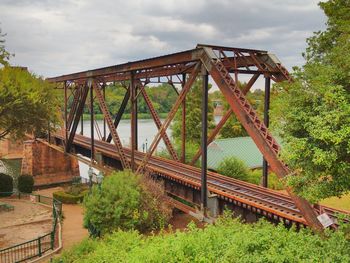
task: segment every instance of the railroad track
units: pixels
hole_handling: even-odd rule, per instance
[[[305,220],[292,200],[289,196],[279,192],[218,174],[213,172],[208,171],[208,189],[211,193],[215,194],[220,198],[263,215],[269,217],[281,220],[294,222],[307,225]],[[199,190],[201,185],[201,180],[200,169],[189,165],[183,164],[179,165],[178,162],[155,156],[151,156],[147,169],[161,176],[169,179],[192,187]],[[112,158],[119,159],[119,155],[114,145],[107,142],[95,140],[95,147],[96,150]],[[90,149],[90,138],[77,134],[75,134],[74,143],[85,148]],[[322,206],[323,211],[327,213],[331,218],[336,219],[338,213],[347,213],[347,211],[339,210],[324,206]],[[145,153],[135,151],[135,161],[138,166],[144,158]],[[124,148],[125,154],[129,161],[131,157],[131,152],[129,148]],[[62,140],[63,136],[57,133],[54,136]]]

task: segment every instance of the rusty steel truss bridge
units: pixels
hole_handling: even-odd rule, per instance
[[[288,225],[295,223],[300,226],[309,226],[319,232],[324,228],[316,216],[324,212],[335,220],[339,211],[334,209],[311,204],[304,199],[294,194],[292,189],[286,188],[289,195],[284,194],[262,187],[223,176],[207,170],[207,147],[214,139],[231,115],[235,115],[264,156],[264,186],[267,186],[267,172],[268,166],[281,179],[294,174],[279,158],[281,148],[268,130],[268,113],[271,82],[292,81],[288,72],[274,55],[262,50],[206,45],[198,45],[195,49],[128,63],[49,78],[50,82],[55,83],[56,87],[64,90],[64,127],[61,132],[50,134],[49,139],[51,143],[64,149],[65,153],[82,154],[101,164],[118,169],[130,169],[137,173],[151,175],[164,182],[165,190],[173,197],[177,197],[200,207],[204,215],[214,202],[214,213],[220,213],[226,207],[246,217],[266,217],[273,221],[281,221]],[[186,145],[186,109],[186,96],[197,78],[202,78],[202,126],[201,147],[190,163],[185,163]],[[146,154],[138,150],[137,97],[143,97],[158,130]],[[145,88],[147,84],[168,82],[177,94],[177,99],[164,121],[161,120]],[[207,120],[208,110],[208,87],[209,77],[217,85],[230,107],[215,128],[208,134]],[[265,105],[264,120],[261,120],[245,96],[260,76],[265,80]],[[106,106],[105,87],[110,83],[120,82],[125,89],[125,95],[118,112],[111,113]],[[182,144],[180,157],[176,151],[166,132],[180,106],[182,110],[182,130],[181,134]],[[129,101],[131,106],[131,147],[123,146],[117,131],[118,125]],[[80,134],[76,132],[80,122],[82,126],[83,112],[86,105],[91,111],[91,137],[84,136],[82,127]],[[93,110],[94,100],[98,103],[104,118],[103,132],[99,129],[94,118]],[[153,155],[162,139],[172,159],[171,160]],[[249,80],[243,89],[238,87],[239,77],[248,76]],[[193,212],[193,207],[174,201],[183,210]],[[201,156],[201,168],[192,166]],[[95,132],[99,138],[95,140]],[[93,126],[97,126],[96,133]]]

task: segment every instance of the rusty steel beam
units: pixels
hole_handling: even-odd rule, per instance
[[[106,139],[106,121],[104,117],[103,120],[103,136],[102,140],[105,141]],[[105,82],[102,88],[103,88],[103,96],[105,102],[106,100],[106,94],[105,89],[106,87]]]
[[[73,122],[72,127],[69,133],[69,135],[67,139],[65,148],[66,152],[70,152],[70,149],[72,145],[76,132],[79,122],[80,117],[82,116],[83,110],[87,96],[89,91],[89,87],[86,85],[85,84],[82,88],[82,93],[81,98],[79,102],[79,104],[76,110],[75,116]],[[69,131],[66,131],[66,135],[67,133]]]
[[[269,77],[265,77],[265,85],[264,104],[264,125],[265,123],[266,127],[269,127],[269,116],[270,98],[270,94],[271,80]],[[263,178],[262,183],[263,187],[268,187],[268,164],[265,158],[263,158]]]
[[[181,136],[181,162],[184,163],[186,162],[186,95],[182,103],[182,119]],[[183,89],[186,82],[186,75],[185,72],[182,76],[182,87]]]
[[[209,136],[207,141],[207,145],[208,145],[214,140],[216,136],[232,114],[233,113],[231,108],[230,108],[221,119],[217,125],[214,129]],[[248,93],[248,92],[254,84],[260,75],[261,74],[255,74],[243,88],[242,91],[244,95]],[[200,147],[192,159],[190,163],[190,165],[194,165],[197,160],[198,160],[202,153],[202,151]]]
[[[73,99],[71,107],[68,118],[67,125],[67,129],[70,130],[71,126],[74,116],[76,109],[77,105],[78,106],[80,95],[80,89],[78,89],[74,92]]]
[[[180,63],[198,61],[201,53],[202,55],[202,49],[193,49],[185,51],[158,57],[117,65],[103,68],[64,75],[58,77],[48,78],[49,82],[62,82],[68,80],[74,80],[87,78],[92,77],[99,77],[119,73],[135,71],[139,70],[159,67],[169,65],[174,65]]]
[[[103,137],[99,126],[97,120],[94,118],[93,120],[94,126],[96,129],[97,134],[99,139],[102,140],[102,136]],[[90,99],[87,99],[87,103],[86,104],[90,113],[90,117],[91,115],[93,110],[91,108],[93,104],[92,102],[91,104],[91,96]]]
[[[94,114],[93,107],[94,99],[93,90],[94,90],[92,81],[90,80],[89,79],[88,84],[90,91],[90,99],[88,104],[90,109],[90,129],[91,137],[90,135],[91,141],[91,156],[90,154],[91,160],[91,164],[93,164],[95,159],[95,148],[94,129]],[[92,184],[92,181],[89,183]]]
[[[221,50],[237,52],[251,52],[262,53],[266,53],[268,52],[264,50],[252,49],[242,48],[232,47],[216,45],[201,44],[197,44],[196,48],[203,48],[207,47],[212,49],[213,50]]]
[[[113,123],[112,118],[109,111],[103,98],[103,96],[100,90],[100,85],[98,81],[94,81],[93,86],[97,98],[99,103],[100,108],[107,122],[107,124],[111,133],[113,141],[120,156],[122,166],[125,170],[130,168],[129,162],[128,162],[124,152],[120,138]]]
[[[67,120],[68,122],[67,117],[68,116],[67,109],[67,99],[68,101],[67,94],[67,82],[64,82],[64,122],[65,138],[65,142],[67,146],[68,134],[68,125]],[[64,148],[67,149],[67,148],[68,147]]]
[[[139,79],[160,76],[166,76],[185,73],[189,73],[191,71],[190,67],[194,65],[200,58],[200,54],[204,51],[202,46],[199,46],[195,49],[189,50],[164,56],[117,65],[103,68],[64,75],[58,77],[48,78],[48,81],[52,82],[75,81],[80,81],[92,77],[104,77],[106,82],[111,81],[118,81],[130,79],[130,71],[136,71],[135,78]],[[270,55],[265,51],[258,50],[231,48],[224,47],[226,48],[222,50],[232,50],[233,52],[250,53],[239,57],[228,57],[223,62],[230,72],[249,73],[265,72],[271,74],[278,74],[283,75],[279,78],[286,76],[284,69],[282,71],[278,64],[273,69],[270,65],[269,68],[259,68],[259,71],[252,69],[242,70],[241,67],[258,67],[262,64],[269,66],[266,62]],[[235,66],[232,68],[232,61],[235,60]]]
[[[162,124],[158,115],[146,91],[144,86],[139,81],[139,88],[149,110],[158,130],[161,128]],[[167,149],[174,160],[178,161],[179,159],[175,150],[171,143],[170,139],[167,135],[166,133],[161,134],[163,135],[162,137]]]
[[[131,140],[130,144],[131,152],[131,169],[134,173],[135,169],[135,152],[137,149],[137,88],[133,72],[131,73],[130,84],[131,94],[130,98],[131,110],[131,122],[130,120],[131,128]]]
[[[114,122],[114,126],[117,128],[124,112],[127,106],[130,96],[130,86],[129,86],[124,96],[123,100],[119,109],[115,117]],[[113,135],[109,134],[106,141],[109,142],[111,142],[112,138],[112,136]]]
[[[137,173],[140,173],[145,167],[156,148],[161,138],[161,137],[169,126],[183,100],[194,82],[199,72],[201,67],[201,63],[199,61],[193,70],[193,71],[189,79],[186,83],[184,87],[181,91],[172,109],[169,113],[167,117],[162,126],[155,137],[147,153],[143,159],[137,170]]]
[[[204,215],[207,216],[207,205],[208,207],[207,198],[208,198],[207,193],[208,189],[207,182],[207,141],[208,119],[208,73],[203,66],[202,73],[202,117],[201,122],[202,120],[201,143],[202,158],[201,161],[201,209]]]
[[[273,171],[277,174],[279,178],[284,178],[290,174],[290,172],[286,166],[279,160],[278,156],[280,148],[263,123],[259,119],[256,113],[244,96],[239,88],[229,74],[225,67],[217,57],[215,53],[210,48],[205,48],[205,54],[201,60],[230,105],[237,118],[244,127],[270,165]],[[319,221],[318,222],[317,216],[311,204],[304,199],[299,197],[293,193],[292,189],[288,188],[286,189],[301,212],[311,228],[315,231],[320,232],[324,229]]]

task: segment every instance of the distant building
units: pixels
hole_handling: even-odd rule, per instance
[[[258,169],[262,168],[263,157],[253,140],[249,137],[238,137],[234,138],[218,139],[211,143],[208,147],[208,169],[216,170],[219,165],[225,158],[233,156],[241,160],[251,169]]]

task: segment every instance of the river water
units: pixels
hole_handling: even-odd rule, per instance
[[[138,149],[141,151],[146,151],[149,147],[158,131],[158,130],[152,119],[138,119]],[[130,144],[130,139],[131,129],[130,120],[121,120],[118,126],[117,131],[120,138],[122,142],[123,146],[128,147]],[[15,177],[19,174],[20,170],[20,160],[8,161],[4,160],[0,160],[0,172],[6,172],[10,174]],[[89,119],[88,120],[83,121],[83,135],[89,137],[91,136],[91,128]],[[88,170],[88,165],[79,161],[80,175],[84,178],[88,178],[87,172]],[[97,120],[98,127],[101,132],[103,137],[103,120]],[[164,142],[161,140],[157,148],[157,151],[162,151],[165,147]],[[171,139],[171,125],[167,130],[167,134]],[[96,126],[95,129],[95,139],[99,139]],[[215,117],[215,122],[218,123],[221,117]],[[77,133],[79,133],[81,129],[81,124],[78,125]],[[108,136],[109,130],[107,124],[106,126],[106,132]],[[99,171],[95,170],[96,174]],[[162,122],[165,120],[161,120]]]

